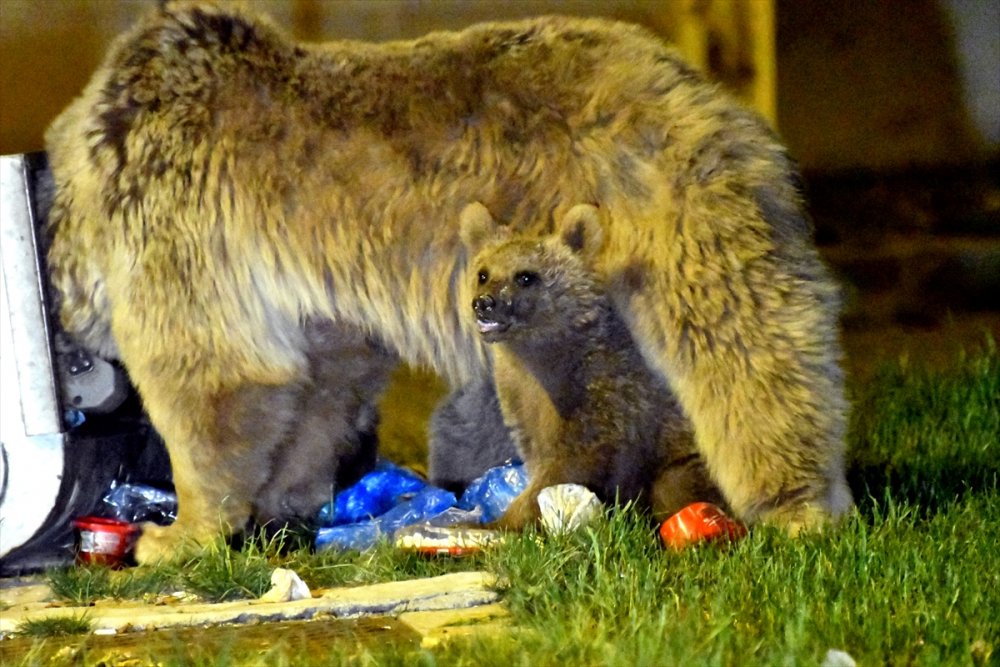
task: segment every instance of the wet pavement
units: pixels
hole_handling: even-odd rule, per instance
[[[323,656],[350,655],[367,647],[395,644],[401,648],[432,647],[455,636],[508,631],[507,612],[499,602],[492,575],[480,572],[461,572],[429,578],[349,588],[316,590],[310,598],[285,602],[240,601],[214,604],[179,601],[148,603],[129,601],[103,601],[84,608],[54,601],[48,587],[38,579],[4,581],[0,594],[0,663],[136,665],[155,664],[165,659],[185,662],[212,661],[221,656],[233,662],[280,656],[315,656],[321,664]],[[24,620],[83,616],[92,624],[92,633],[42,639],[10,636]]]

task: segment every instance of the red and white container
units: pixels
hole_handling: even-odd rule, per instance
[[[408,526],[396,532],[394,537],[397,548],[427,556],[466,556],[481,552],[483,549],[498,543],[504,539],[503,533],[494,530],[451,526],[438,527],[425,524]]]
[[[664,521],[659,530],[661,538],[665,546],[678,550],[697,543],[717,541],[735,541],[745,536],[747,531],[744,525],[732,519],[719,507],[711,503],[698,502],[687,506]]]
[[[140,531],[138,525],[115,519],[91,516],[74,519],[73,523],[79,533],[78,552],[78,560],[83,563],[103,564],[113,567],[123,566],[126,557],[133,547]]]

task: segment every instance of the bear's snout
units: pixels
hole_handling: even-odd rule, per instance
[[[474,298],[472,305],[476,315],[478,329],[487,342],[494,342],[494,336],[504,333],[510,326],[509,318],[510,302],[499,303],[492,294],[482,294]]]
[[[492,295],[488,294],[483,294],[474,298],[473,303],[473,308],[478,316],[481,318],[486,315],[492,315],[496,307],[496,301]]]

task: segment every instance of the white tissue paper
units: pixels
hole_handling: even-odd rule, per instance
[[[267,602],[281,602],[311,598],[311,593],[308,587],[297,574],[292,570],[277,567],[271,575],[271,588],[259,600]]]

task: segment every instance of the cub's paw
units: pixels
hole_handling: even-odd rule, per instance
[[[516,497],[502,517],[490,524],[488,528],[511,531],[521,531],[528,526],[537,524],[540,520],[540,513],[537,500],[537,493],[525,491]]]

